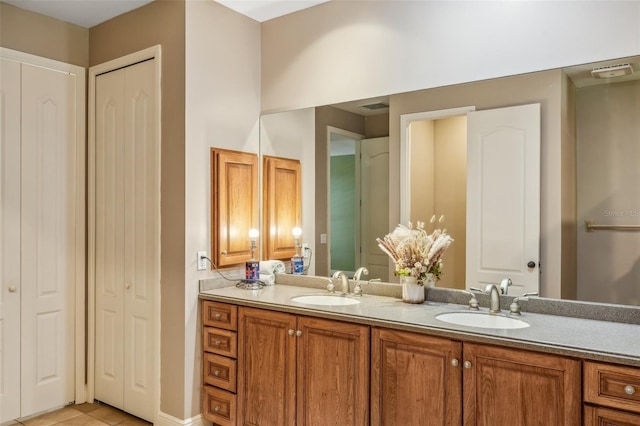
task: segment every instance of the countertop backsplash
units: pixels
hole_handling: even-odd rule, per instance
[[[620,305],[615,305],[578,301],[530,297],[520,303],[523,312],[535,313],[623,323],[640,325],[640,307]],[[283,274],[276,274],[276,285],[286,285],[313,288],[325,290],[330,279],[337,285],[339,280],[326,277]],[[470,298],[469,294],[462,291],[435,287],[427,290],[426,300],[435,302],[467,305]],[[225,278],[217,277],[200,280],[200,292],[232,286],[244,277],[244,269],[229,269],[223,271]],[[401,285],[394,283],[370,282],[362,280],[363,294],[401,298],[402,290]],[[502,310],[506,312],[515,297],[508,296],[500,296]],[[489,307],[489,295],[475,293],[481,307]],[[350,280],[352,289],[354,280]]]

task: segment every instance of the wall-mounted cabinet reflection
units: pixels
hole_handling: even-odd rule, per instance
[[[301,165],[299,160],[267,156],[263,156],[263,163],[263,259],[289,259],[296,253],[295,240],[292,230],[301,227],[302,214]]]
[[[258,159],[257,154],[211,148],[212,227],[212,258],[218,267],[233,265],[248,261],[251,257],[251,246],[249,236],[250,229],[258,227]]]

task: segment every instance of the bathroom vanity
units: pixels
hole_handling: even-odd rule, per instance
[[[466,305],[429,300],[423,305],[404,304],[396,297],[366,294],[350,305],[318,305],[297,302],[298,295],[328,295],[324,289],[286,285],[277,285],[251,291],[228,287],[201,291],[200,295],[203,315],[203,416],[214,424],[299,425],[315,424],[394,425],[610,425],[640,425],[640,345],[638,339],[639,325],[526,312],[526,305],[519,319],[529,326],[520,329],[483,328],[447,323],[436,318],[444,313],[469,311]],[[501,316],[508,317],[508,306],[503,303]]]

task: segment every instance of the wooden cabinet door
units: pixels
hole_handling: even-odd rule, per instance
[[[320,426],[329,425],[367,425],[369,421],[369,346],[370,342],[369,327],[359,325],[306,317],[299,317],[297,331],[299,330],[297,364],[297,425],[302,426],[316,425]]]
[[[267,425],[278,426],[295,425],[295,402],[296,322],[296,317],[289,314],[242,307],[239,309],[238,354],[238,416],[240,425]]]
[[[239,264],[251,259],[251,245],[249,237],[249,230],[253,228],[258,229],[258,160],[256,154],[217,149],[211,149],[211,156],[212,180],[211,184],[212,192],[212,257],[218,267]]]
[[[474,344],[464,343],[464,367],[463,371],[464,425],[483,426],[531,426],[535,425],[556,426],[577,426],[581,424],[581,372],[580,361],[560,356]]]
[[[297,227],[301,227],[302,216],[301,165],[299,160],[265,156],[263,171],[263,255],[263,259],[279,259],[284,260],[289,259],[296,254],[295,240],[291,230]]]
[[[413,333],[384,329],[372,329],[371,409],[371,425],[425,425],[460,425],[462,417],[462,376],[461,367],[462,343]]]

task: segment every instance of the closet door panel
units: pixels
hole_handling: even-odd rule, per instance
[[[16,367],[20,365],[20,299],[21,295],[20,258],[20,228],[21,224],[20,209],[20,141],[21,137],[20,124],[20,63],[5,59],[0,59],[0,215],[0,423],[20,417],[20,369]]]
[[[75,260],[73,254],[75,250],[76,150],[75,75],[22,64],[22,132],[21,169],[22,197],[21,201],[22,223],[22,260],[21,264],[22,294],[21,326],[22,380],[21,416],[24,416],[74,401],[74,291],[76,279]]]
[[[155,61],[151,60],[96,76],[95,163],[95,263],[96,309],[95,350],[95,398],[147,420],[154,419],[156,356],[154,352],[154,310],[155,296],[160,284],[160,150],[155,120],[157,96],[156,92]]]
[[[96,98],[95,178],[95,292],[96,296],[95,371],[95,398],[99,400],[118,407],[123,407],[124,343],[122,337],[122,332],[124,325],[124,311],[123,298],[125,283],[125,236],[124,229],[125,219],[124,196],[124,129],[125,113],[124,90],[124,73],[112,72],[101,75],[96,78]]]
[[[160,247],[159,236],[160,200],[159,149],[155,132],[155,98],[154,61],[147,61],[125,68],[125,134],[126,144],[124,161],[125,165],[125,275],[126,279],[124,303],[125,323],[124,334],[125,350],[124,375],[125,379],[124,394],[124,410],[147,419],[153,418],[153,388],[152,378],[155,369],[153,351],[153,308],[154,294],[160,286],[159,269]]]

